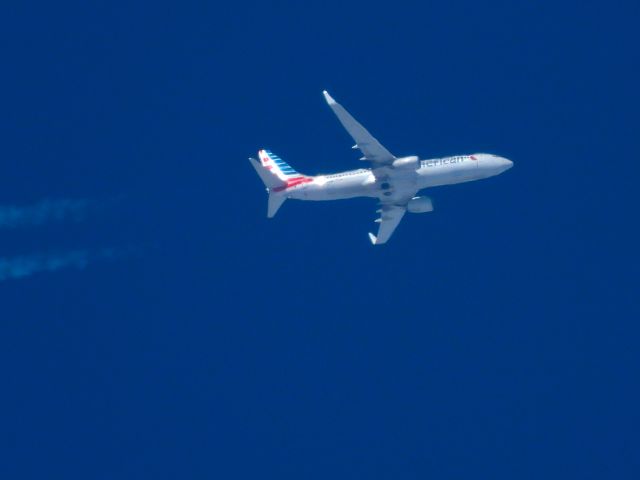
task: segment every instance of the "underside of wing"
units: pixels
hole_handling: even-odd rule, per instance
[[[389,165],[397,158],[392,154],[383,146],[356,120],[338,103],[325,90],[323,94],[328,104],[355,142],[354,148],[360,149],[364,155],[362,160],[367,160],[372,162],[378,166]]]
[[[378,212],[381,216],[376,221],[379,225],[377,236],[370,233],[368,234],[372,244],[377,245],[383,244],[387,242],[399,224],[406,212],[406,208],[401,206],[391,205],[382,205]]]

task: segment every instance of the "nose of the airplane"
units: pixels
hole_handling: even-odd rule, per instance
[[[489,163],[497,174],[501,173],[509,169],[513,166],[513,162],[506,158],[498,156],[492,155],[489,159]]]
[[[513,162],[510,160],[506,158],[502,157],[500,157],[500,162],[499,160],[500,165],[503,169],[503,171],[505,171],[513,167]]]
[[[478,165],[479,171],[486,176],[492,176],[500,174],[513,167],[513,162],[507,158],[492,154],[477,154],[473,156],[479,160]]]

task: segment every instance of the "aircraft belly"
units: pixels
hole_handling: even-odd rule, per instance
[[[330,185],[326,186],[324,192],[328,200],[329,199],[345,199],[363,196],[370,196],[369,188],[359,183],[358,184]]]
[[[363,185],[362,182],[328,182],[323,185],[308,185],[298,191],[292,192],[290,196],[298,199],[316,201],[333,200],[346,199],[364,196],[375,196],[371,186]]]
[[[332,199],[341,199],[352,198],[362,196],[368,196],[368,192],[371,188],[371,186],[367,184],[362,176],[357,176],[349,178],[343,178],[329,181],[323,188],[325,189],[327,195]]]
[[[461,183],[475,180],[479,178],[476,168],[458,168],[451,166],[444,166],[427,170],[423,169],[420,173],[420,182],[421,188],[423,188]]]

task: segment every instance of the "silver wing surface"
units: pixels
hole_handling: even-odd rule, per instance
[[[377,236],[369,232],[369,237],[372,244],[377,245],[386,243],[390,238],[406,212],[406,208],[402,206],[390,205],[384,205],[377,211],[382,215],[375,221],[380,224]]]
[[[331,97],[327,91],[323,91],[324,98],[343,126],[348,132],[355,142],[354,148],[360,149],[364,155],[362,160],[367,160],[373,162],[375,166],[380,166],[389,165],[397,158],[392,154],[383,146],[356,120],[338,103]]]
[[[408,191],[402,196],[394,196],[394,198],[389,198],[381,199],[380,207],[377,211],[381,216],[374,221],[379,224],[378,235],[368,234],[372,244],[377,245],[386,243],[390,238],[399,224],[407,210],[407,205],[417,192],[417,190],[413,189]]]
[[[353,148],[359,148],[364,156],[360,159],[372,162],[372,173],[381,184],[387,183],[389,187],[386,191],[385,195],[380,197],[380,207],[378,211],[380,217],[375,221],[380,225],[376,236],[369,232],[369,237],[373,245],[378,245],[386,243],[392,235],[406,212],[407,203],[417,192],[415,185],[415,178],[395,171],[393,163],[397,158],[392,154],[338,103],[331,97],[327,91],[323,91],[324,98],[341,123],[356,143]]]

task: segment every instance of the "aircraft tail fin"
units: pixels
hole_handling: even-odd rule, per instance
[[[268,205],[267,218],[273,218],[282,204],[286,200],[286,196],[282,193],[280,193],[282,189],[286,188],[287,182],[279,178],[273,173],[262,165],[256,160],[256,159],[250,158],[249,159],[254,168],[265,185],[269,194],[268,201]]]
[[[260,161],[262,167],[267,170],[284,183],[304,176],[299,173],[277,155],[266,149],[261,149],[258,153]]]
[[[262,149],[258,153],[260,161],[252,158],[249,159],[252,165],[264,183],[269,193],[268,210],[267,218],[272,218],[287,198],[285,192],[287,188],[294,187],[302,183],[312,182],[312,178],[298,173],[278,156],[266,149]]]
[[[285,162],[278,156],[266,149],[261,149],[258,153],[260,161],[250,158],[251,163],[262,180],[269,189],[278,188],[301,182],[299,181],[308,177],[297,172],[291,166]]]
[[[257,160],[253,158],[249,158],[249,160],[259,176],[267,188],[268,189],[272,189],[281,187],[286,185],[286,181],[282,180],[271,171],[265,167],[260,164]]]

